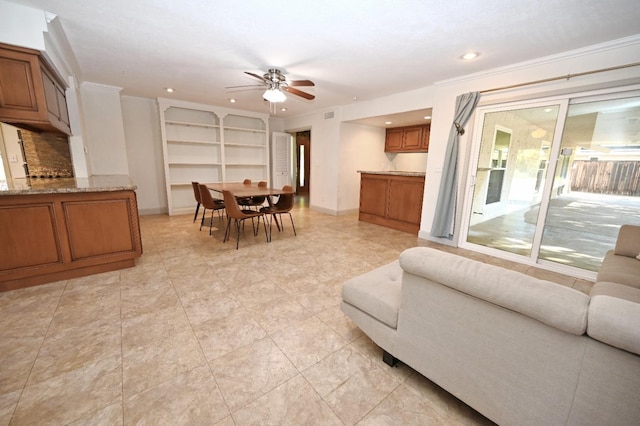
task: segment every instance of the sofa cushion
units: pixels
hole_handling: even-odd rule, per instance
[[[591,291],[591,300],[589,308],[587,334],[593,338],[615,347],[629,351],[640,355],[640,289],[617,283],[605,282],[600,282],[595,284]]]
[[[634,258],[640,254],[640,226],[630,225],[622,225],[619,232],[616,242],[616,245],[614,250],[615,254]]]
[[[398,312],[400,303],[401,289],[402,270],[399,265],[399,260],[393,262],[346,281],[342,288],[342,297],[345,302],[356,307],[361,310],[392,328],[397,328]]]
[[[416,247],[405,250],[400,257],[400,265],[407,272],[411,273],[505,308],[522,314],[546,324],[576,335],[582,335],[586,331],[589,297],[585,294],[565,286],[531,277],[524,274],[434,249],[422,247]]]
[[[622,284],[636,288],[640,288],[640,262],[634,258],[621,255],[616,255],[614,251],[610,251],[606,254],[597,276],[597,282],[610,282]]]

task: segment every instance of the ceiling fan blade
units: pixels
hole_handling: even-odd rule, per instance
[[[249,75],[262,81],[266,83],[268,83],[268,82],[265,78],[254,73],[249,72],[245,72],[245,74]]]
[[[299,90],[292,87],[282,87],[281,85],[281,89],[287,92],[304,98],[310,100],[314,100],[315,96],[305,92]]]
[[[315,86],[314,82],[313,82],[309,80],[293,80],[286,83],[290,86]]]
[[[266,87],[262,84],[257,84],[255,85],[246,85],[230,86],[226,86],[225,89],[246,88],[250,88],[248,87],[255,88],[259,88]]]

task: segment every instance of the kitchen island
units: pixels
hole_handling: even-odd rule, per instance
[[[88,178],[18,179],[8,182],[8,188],[0,190],[0,291],[4,291],[135,266],[135,258],[141,256],[142,250],[135,188],[128,176],[93,176]]]
[[[415,234],[417,235],[420,227],[425,177],[425,172],[385,171],[358,171],[361,175],[359,215],[359,220]]]

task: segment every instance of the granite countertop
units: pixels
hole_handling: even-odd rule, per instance
[[[387,175],[402,176],[416,176],[425,177],[426,172],[421,172],[399,171],[368,171],[358,170],[358,173],[373,174]]]
[[[0,189],[0,196],[5,195],[40,194],[44,194],[90,192],[102,192],[126,190],[134,190],[137,188],[132,182],[129,176],[125,175],[96,175],[86,178],[43,178],[37,179],[25,178],[9,180],[6,187],[2,186]]]

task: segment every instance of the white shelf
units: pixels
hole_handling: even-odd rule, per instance
[[[173,120],[165,120],[165,123],[169,125],[176,125],[192,127],[216,128],[220,128],[220,126],[215,124],[200,123],[194,122],[175,121]]]
[[[169,162],[168,165],[171,166],[192,166],[190,165],[197,166],[219,166],[222,164],[218,162],[212,162],[192,161],[194,162],[186,161],[176,161],[174,162]]]
[[[192,213],[195,203],[191,182],[237,182],[248,178],[256,181],[269,180],[268,115],[167,99],[158,99],[160,114],[168,205],[170,215],[183,214],[187,209]]]
[[[176,144],[192,144],[197,145],[201,144],[206,145],[219,145],[222,143],[218,141],[210,141],[188,140],[181,140],[169,139],[168,138],[167,143]]]
[[[232,147],[251,148],[258,148],[262,149],[266,146],[262,144],[251,144],[235,143],[229,142],[224,144],[226,145],[224,146]]]
[[[229,127],[225,126],[224,129],[225,131],[228,130],[245,132],[260,133],[266,133],[266,130],[260,129],[243,128],[237,127]]]

